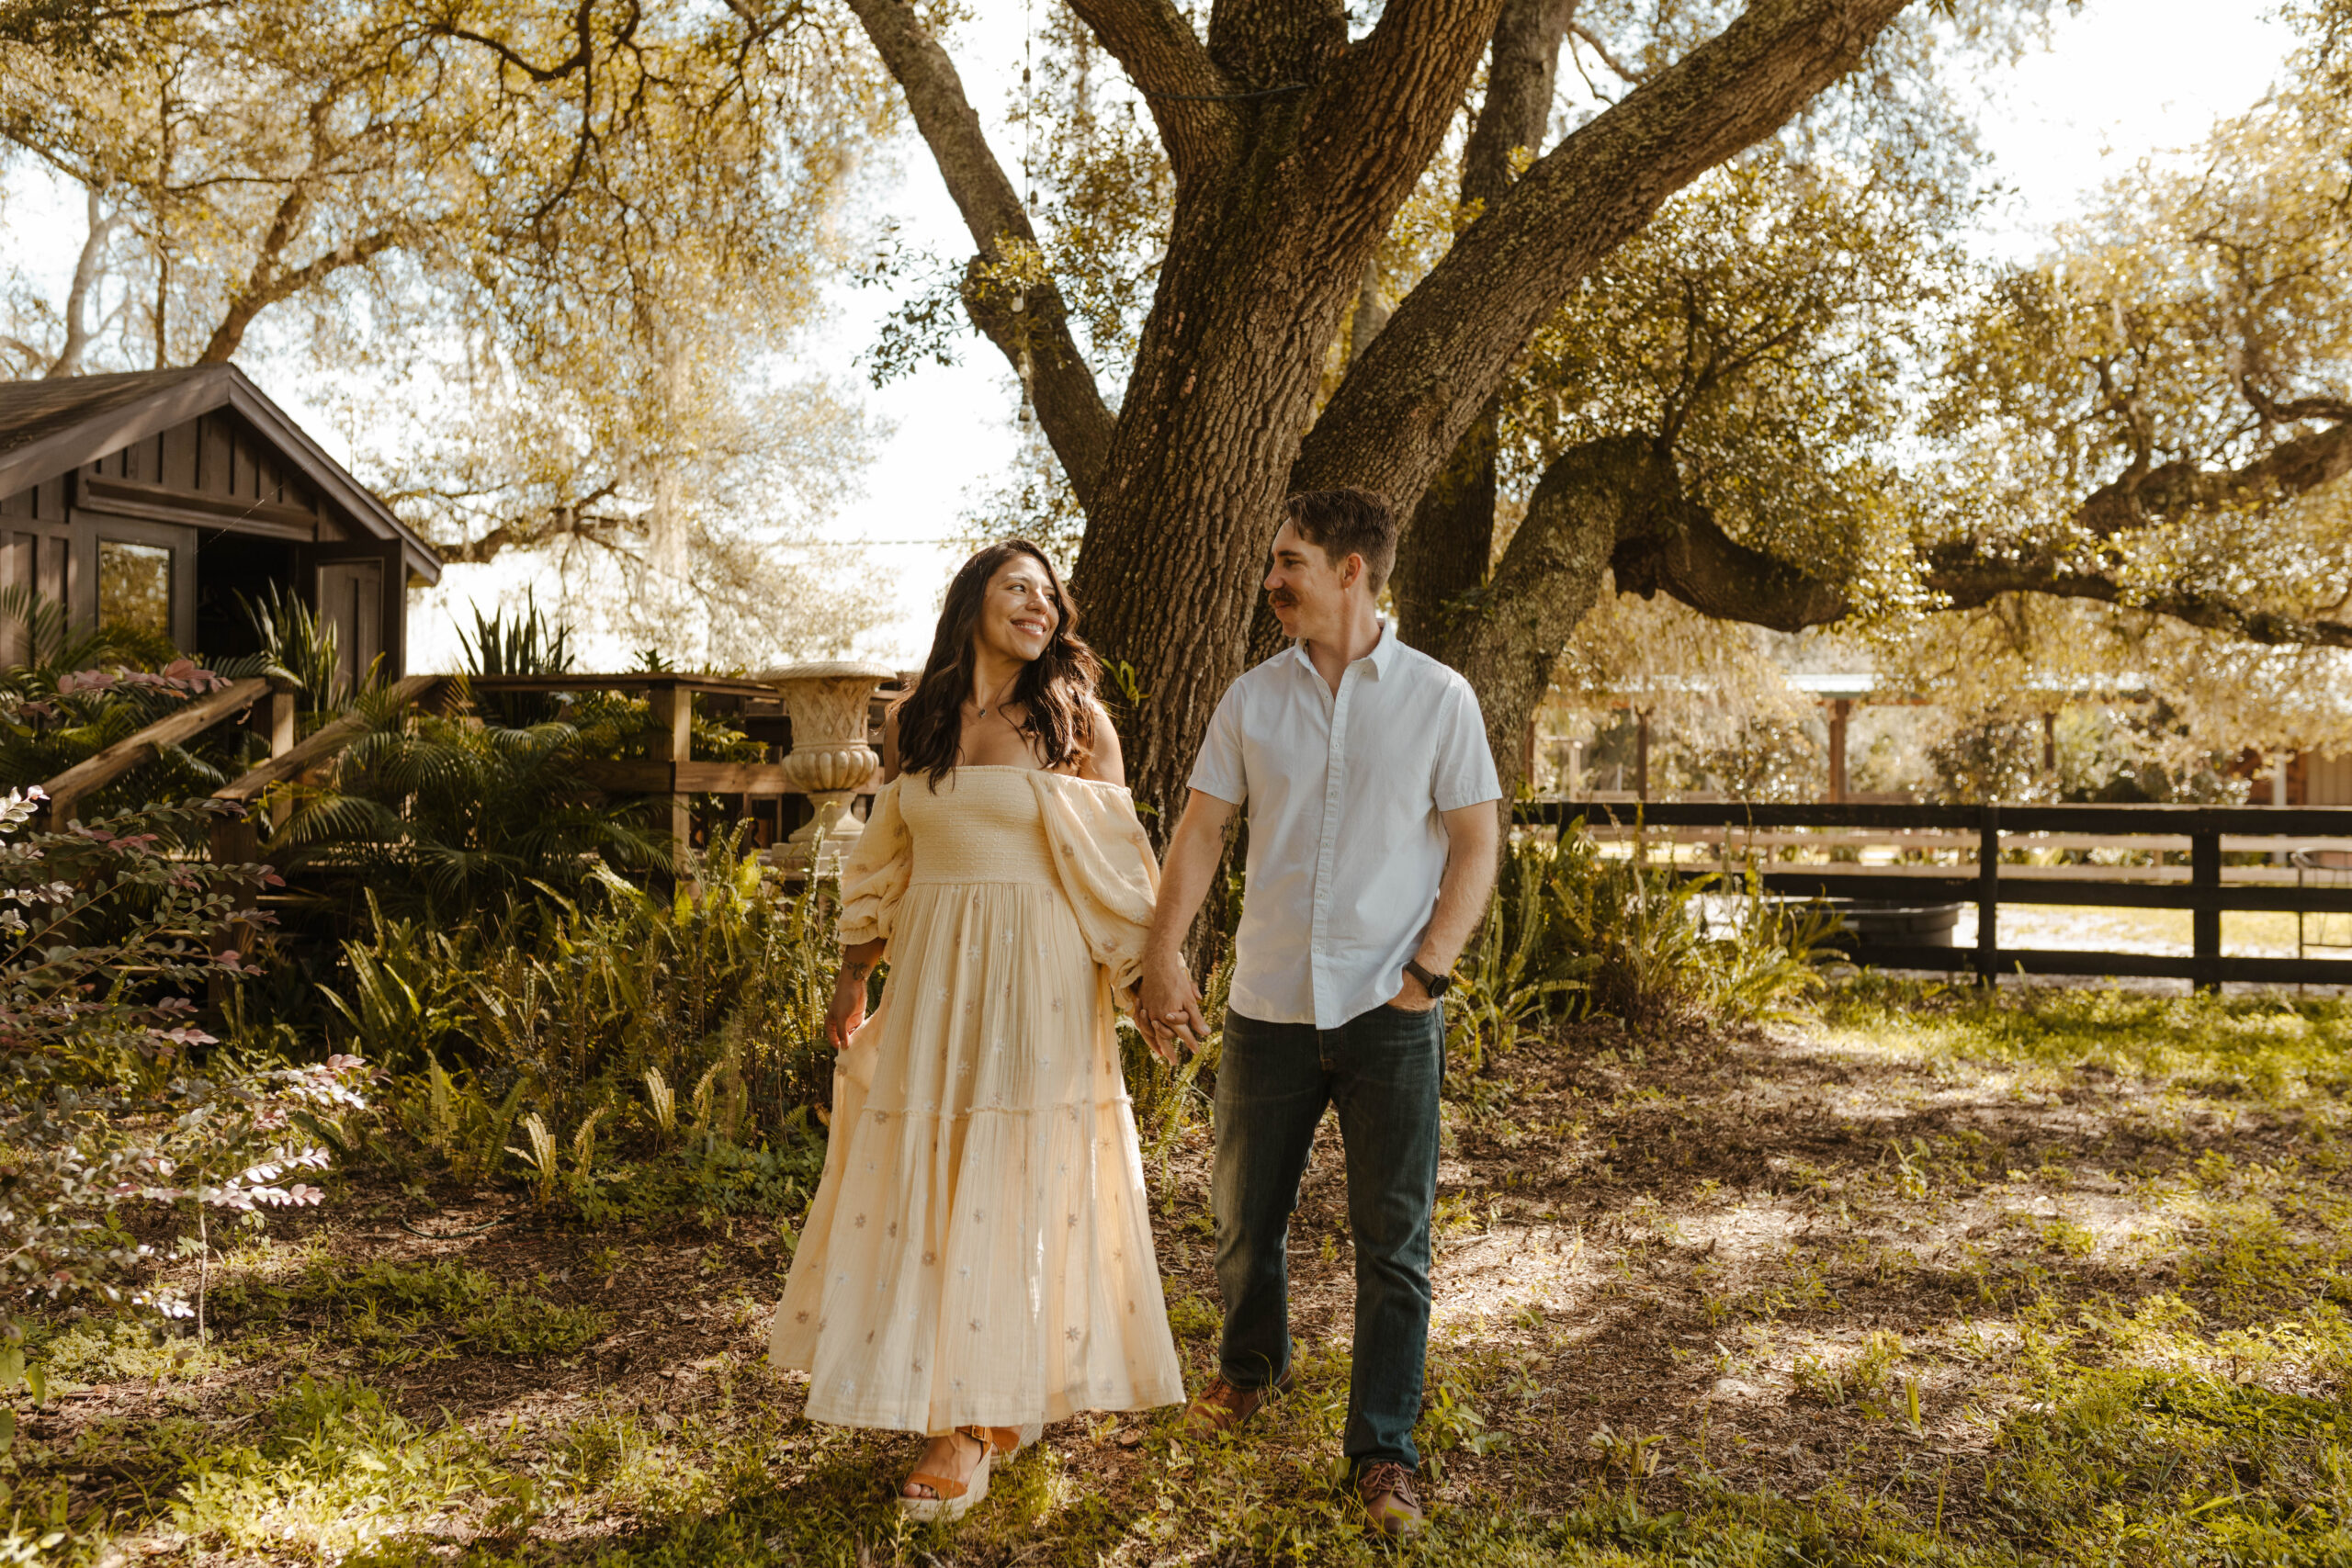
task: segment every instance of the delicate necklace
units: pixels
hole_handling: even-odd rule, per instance
[[[1004,694],[1017,680],[1021,671],[1017,670],[1013,675],[1008,678],[1000,687],[994,696],[986,702],[975,705],[978,716],[984,718],[988,716],[991,708],[1000,705]]]

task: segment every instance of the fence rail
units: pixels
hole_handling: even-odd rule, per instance
[[[2317,886],[2273,866],[2226,867],[2224,852],[2336,850],[2352,836],[2352,808],[2147,806],[1648,803],[1554,800],[1521,803],[1516,819],[1529,825],[1610,827],[1690,843],[1689,829],[1714,829],[1724,836],[1717,865],[1668,864],[1678,874],[1701,874],[1729,863],[1733,836],[1754,831],[1754,850],[1776,854],[1804,846],[1850,852],[1868,842],[1930,852],[1973,849],[1974,863],[1945,869],[1926,865],[1800,864],[1759,856],[1755,863],[1761,886],[1775,894],[1897,904],[1974,904],[1978,916],[1974,946],[1864,941],[1855,944],[1856,960],[1882,967],[1971,970],[1984,983],[2004,973],[2177,977],[2208,990],[2226,982],[2352,984],[2352,962],[2305,957],[2228,956],[2221,951],[2223,912],[2352,913],[2352,885]],[[2002,946],[1998,910],[2003,903],[2189,910],[2192,949],[2187,955]],[[2088,848],[2102,842],[2117,848],[2186,850],[2186,876],[2160,868],[2004,864],[2007,848]],[[1793,829],[1839,836],[1799,840]]]

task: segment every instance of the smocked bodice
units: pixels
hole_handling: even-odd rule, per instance
[[[933,791],[927,779],[910,776],[900,782],[898,802],[911,841],[912,858],[910,884],[996,882],[1057,884],[1057,873],[1030,770],[1018,766],[978,766],[960,765]]]

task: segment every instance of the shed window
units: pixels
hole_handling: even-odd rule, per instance
[[[146,630],[168,637],[172,630],[173,551],[169,547],[104,539],[98,543],[98,612],[100,623]]]

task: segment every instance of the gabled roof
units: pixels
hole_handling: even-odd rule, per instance
[[[431,581],[438,581],[442,562],[428,542],[401,521],[232,364],[0,383],[0,494],[11,493],[81,467],[133,443],[226,406],[255,426],[302,476],[342,512],[377,537],[400,540],[407,569]]]

